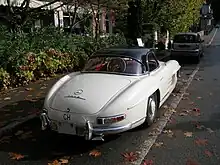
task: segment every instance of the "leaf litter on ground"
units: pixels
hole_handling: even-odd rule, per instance
[[[6,97],[5,96],[4,101],[11,100],[11,97]]]
[[[164,130],[162,131],[165,135],[166,133],[168,137],[173,137],[174,133],[170,130]]]
[[[33,91],[35,89],[31,88],[27,88],[24,90],[29,91]]]
[[[155,136],[159,134],[160,133],[160,129],[159,128],[155,128],[147,135],[151,136]]]
[[[125,152],[127,153],[123,153],[122,155],[125,161],[131,162],[135,162],[133,161],[137,160],[138,156],[138,154],[133,152]]]
[[[206,139],[196,139],[195,142],[197,145],[207,145],[208,144],[208,140]]]
[[[212,157],[213,156],[212,152],[208,151],[210,150],[206,150],[204,151],[205,155],[209,156],[207,157]]]
[[[10,141],[12,137],[10,136],[4,136],[0,139],[0,143],[10,143]]]
[[[17,153],[10,152],[9,154],[10,158],[10,159],[15,160],[19,160],[24,158],[25,156],[21,154]]]
[[[142,165],[153,165],[153,160],[144,160]]]
[[[186,137],[192,137],[193,133],[191,132],[185,132],[184,135]]]
[[[101,152],[95,149],[91,151],[90,150],[89,156],[97,157],[101,156]]]
[[[214,133],[214,131],[210,128],[206,128],[206,130],[210,133]]]
[[[186,163],[186,165],[198,165],[200,164],[196,161],[191,159],[188,159]]]
[[[157,142],[153,145],[156,147],[160,147],[165,143],[161,142]]]

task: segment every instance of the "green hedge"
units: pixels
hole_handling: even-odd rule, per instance
[[[58,73],[69,71],[76,71],[81,69],[87,57],[97,50],[105,47],[112,46],[125,43],[124,37],[119,35],[113,35],[103,38],[98,38],[97,42],[93,37],[87,36],[80,36],[69,34],[62,33],[58,30],[50,28],[41,29],[41,30],[26,34],[14,34],[10,33],[5,29],[1,26],[0,33],[0,88],[4,87],[5,89],[9,86],[20,85],[26,84],[42,77],[48,77],[53,76]]]

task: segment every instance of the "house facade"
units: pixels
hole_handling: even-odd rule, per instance
[[[68,30],[69,29],[73,26],[73,21],[74,5],[62,5],[62,2],[57,2],[50,5],[43,7],[42,10],[46,10],[51,11],[50,14],[47,15],[38,20],[34,20],[33,27],[38,28],[51,25]],[[113,32],[113,28],[115,25],[115,20],[114,11],[112,10],[107,10],[104,8],[102,8],[100,14],[99,22],[99,26],[100,32],[105,34],[107,33],[111,33]],[[94,13],[87,8],[82,8],[78,7],[76,15],[78,16],[76,18],[78,23],[74,23],[73,31],[77,32],[78,28],[78,32],[83,30],[83,26],[80,20],[83,20],[85,15],[84,14],[89,12],[89,16],[88,16],[90,27],[92,27],[94,33],[96,22],[95,24],[96,14],[95,16],[96,10]],[[43,6],[50,2],[34,0],[30,0],[30,8],[35,8]],[[22,4],[23,0],[11,0],[11,5],[18,7]],[[8,5],[7,0],[0,0],[0,10],[4,11],[4,8]]]

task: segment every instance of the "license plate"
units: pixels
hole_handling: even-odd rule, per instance
[[[58,132],[61,133],[66,134],[70,134],[75,135],[76,133],[76,128],[73,124],[73,126],[69,123],[62,123],[58,125]]]

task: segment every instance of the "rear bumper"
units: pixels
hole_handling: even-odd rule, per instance
[[[201,53],[202,52],[198,50],[192,51],[181,51],[171,50],[171,56],[174,57],[186,57],[184,56],[189,57],[196,57],[200,55]]]
[[[132,123],[127,124],[127,125],[116,127],[110,127],[100,128],[102,127],[97,128],[93,127],[91,123],[88,120],[83,128],[81,125],[80,127],[76,127],[76,135],[78,136],[82,136],[87,140],[104,140],[101,138],[105,135],[110,134],[117,134],[123,132],[124,132],[131,129],[132,127]],[[57,126],[54,125],[53,121],[49,119],[48,115],[44,112],[40,114],[40,117],[42,126],[42,130],[50,129],[54,131],[58,132],[57,130]]]

